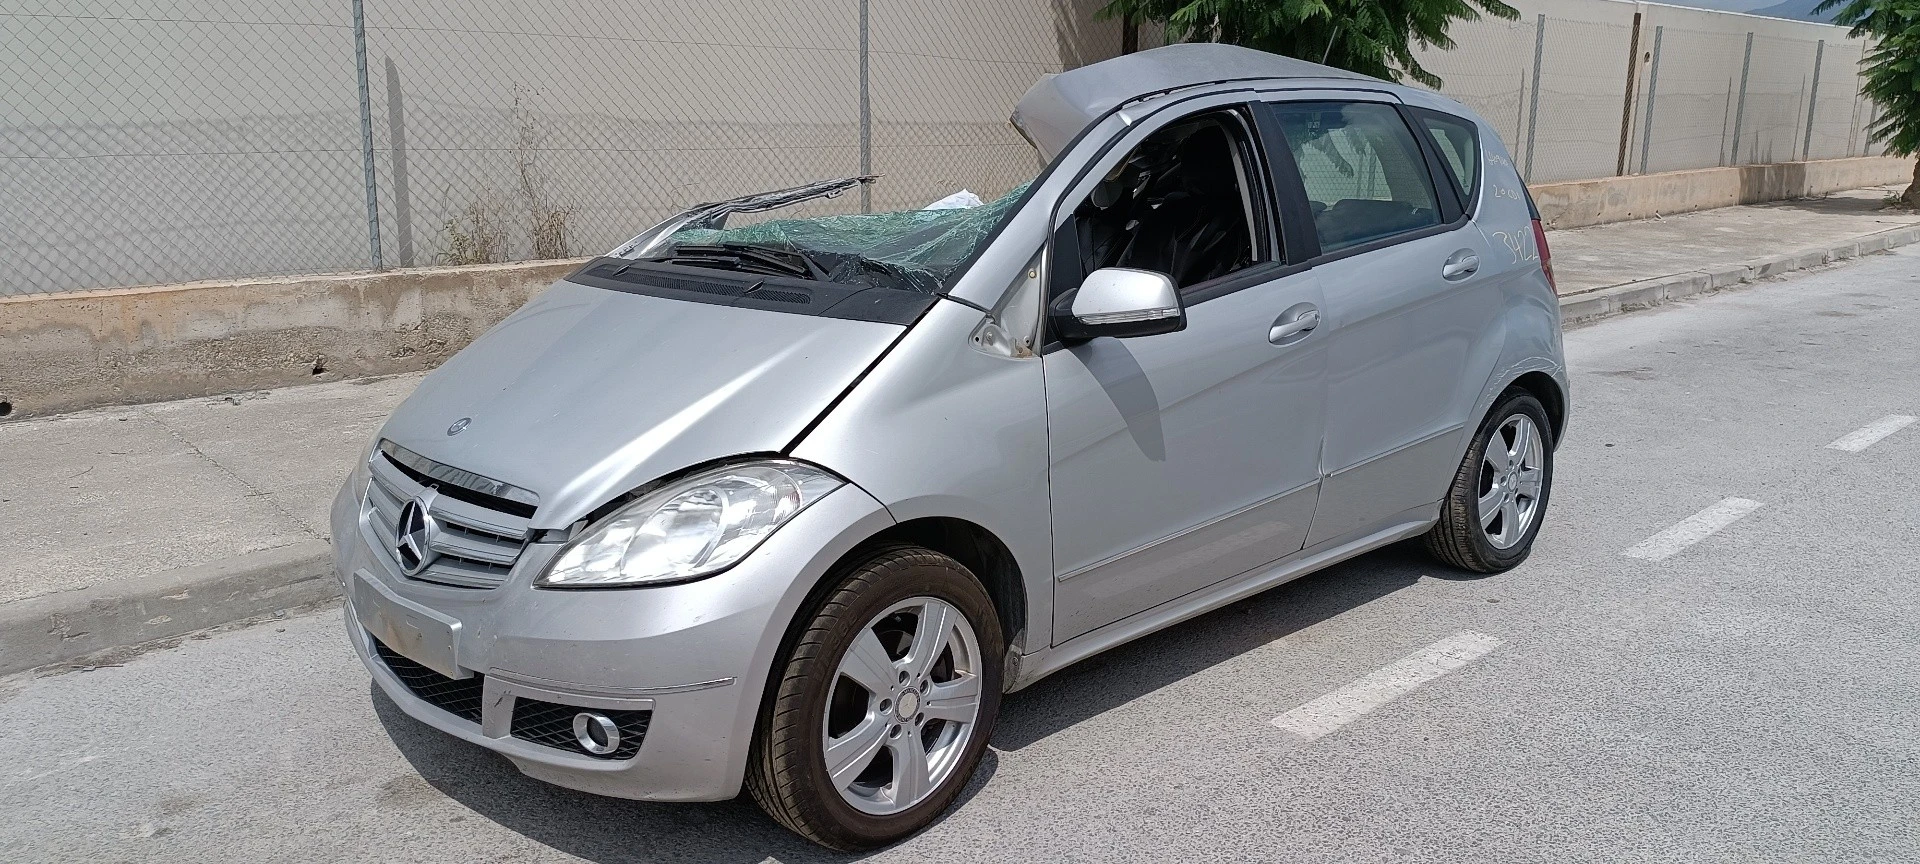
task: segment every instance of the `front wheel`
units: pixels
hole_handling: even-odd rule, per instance
[[[812,841],[843,851],[869,849],[899,840],[931,823],[955,800],[985,752],[999,704],[1004,647],[993,604],[975,577],[954,559],[920,547],[896,546],[879,550],[850,571],[827,597],[777,669],[778,685],[759,725],[746,785],[754,799],[779,822]]]
[[[1428,551],[1444,563],[1477,573],[1498,573],[1515,567],[1527,558],[1544,516],[1551,489],[1553,445],[1547,414],[1537,398],[1521,390],[1508,390],[1487,415],[1467,451],[1442,506],[1439,520],[1424,537]]]

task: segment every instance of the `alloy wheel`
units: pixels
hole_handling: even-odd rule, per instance
[[[840,660],[827,702],[822,726],[823,748],[828,777],[847,804],[871,816],[897,814],[925,800],[953,776],[978,724],[981,699],[981,651],[972,625],[956,607],[934,597],[914,597],[888,607],[860,630]]]
[[[1477,513],[1480,526],[1488,542],[1498,549],[1510,549],[1524,537],[1536,517],[1542,492],[1544,448],[1539,430],[1531,418],[1523,414],[1517,414],[1506,419],[1488,440],[1481,467]]]

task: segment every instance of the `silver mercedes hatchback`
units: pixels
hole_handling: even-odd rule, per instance
[[[729,217],[835,194],[874,178],[856,177],[699,206],[580,268],[431,374],[380,431],[331,510],[350,641],[382,691],[417,721],[505,755],[529,776],[596,794],[660,801],[728,800],[744,787],[778,822],[819,843],[846,851],[890,843],[926,825],[954,802],[988,745],[1002,696],[1101,651],[1370,550],[1416,536],[1445,564],[1489,574],[1523,562],[1544,519],[1569,394],[1548,250],[1528,193],[1494,130],[1461,105],[1434,94],[1238,47],[1178,44],[1044,78],[1019,102],[1013,120],[1046,165],[1034,180],[991,203],[910,212],[727,224]]]

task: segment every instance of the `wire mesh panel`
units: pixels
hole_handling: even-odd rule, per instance
[[[1753,42],[1753,54],[1744,103],[1746,111],[1738,112],[1739,136],[1734,143],[1737,150],[1731,160],[1738,164],[1799,160],[1805,129],[1807,96],[1811,81],[1815,43],[1805,40],[1756,35]]]
[[[985,0],[967,5],[920,0],[669,0],[643,5],[603,0],[6,0],[0,18],[0,242],[0,295],[278,274],[567,257],[601,252],[690,204],[869,171],[883,175],[867,194],[810,203],[773,216],[915,208],[964,188],[990,200],[1034,175],[1036,155],[1006,120],[1014,101],[1041,76],[1117,54],[1121,28],[1095,15],[1106,0]],[[1419,53],[1442,87],[1496,127],[1533,183],[1614,175],[1627,103],[1628,169],[1656,171],[1880,152],[1863,133],[1875,110],[1858,95],[1861,46],[1838,29],[1652,5],[1567,4],[1564,17],[1466,21],[1452,28],[1455,49]],[[1635,8],[1666,24],[1660,60],[1630,57]],[[1163,32],[1141,27],[1140,48],[1164,44]],[[367,91],[361,94],[358,49],[364,44]],[[1628,64],[1639,63],[1634,95],[1627,94]],[[1658,93],[1648,107],[1649,76],[1658,65]],[[1651,25],[1641,27],[1640,51],[1649,51]]]
[[[385,258],[402,266],[479,263],[592,254],[608,249],[662,218],[695,203],[858,173],[857,5],[839,0],[777,3],[731,0],[643,14],[616,0],[576,0],[531,4],[492,0],[382,0],[368,6],[367,36]]]
[[[1650,135],[1642,136],[1648,172],[1657,172],[1724,165],[1728,158],[1745,42],[1744,34],[1710,32],[1667,26],[1662,34]]]
[[[1862,80],[1858,77],[1862,51],[1859,42],[1828,40],[1820,56],[1818,83],[1810,113],[1811,133],[1806,139],[1806,158],[1815,159],[1841,158],[1858,155],[1857,145],[1861,137],[1859,131],[1865,122],[1858,115]]]
[[[1031,22],[1048,14],[1053,5],[1043,0],[984,0],[970,4],[877,3],[872,6],[873,166],[882,177],[872,188],[875,210],[914,209],[965,187],[988,201],[1032,177],[1038,168],[1035,152],[1007,121],[1013,103],[1043,75],[1111,55],[1119,40],[1117,27],[1098,27],[1099,47],[1087,46],[1083,34],[1067,31],[1072,40],[1063,46],[1052,29],[1033,28]]]
[[[350,18],[334,0],[154,2],[48,2],[10,2],[0,18],[0,173],[0,295],[249,275],[365,267],[368,259]]]
[[[1610,176],[1616,171],[1632,26],[1549,18],[1546,26],[1539,89],[1539,118],[1531,124],[1537,137],[1527,142],[1520,159],[1530,150],[1533,159],[1525,178],[1531,183]]]

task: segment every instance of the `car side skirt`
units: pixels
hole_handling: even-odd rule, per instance
[[[1020,657],[1017,675],[1009,681],[1008,692],[1019,690],[1071,665],[1102,652],[1381,547],[1422,534],[1438,519],[1439,500],[1398,513],[1373,527],[1326,540],[1280,560],[1104,626],[1040,652]]]

